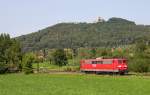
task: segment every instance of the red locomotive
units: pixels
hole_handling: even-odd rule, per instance
[[[116,58],[108,59],[99,58],[95,59],[91,59],[81,60],[80,63],[80,70],[87,73],[88,72],[103,73],[101,72],[114,73],[124,74],[126,73],[128,68],[127,65],[127,60],[122,58]]]

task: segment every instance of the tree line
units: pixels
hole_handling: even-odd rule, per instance
[[[58,49],[44,49],[40,51],[25,52],[27,53],[22,52],[21,45],[16,39],[10,38],[11,37],[7,34],[1,34],[0,37],[0,73],[20,72],[25,72],[26,74],[33,73],[35,68],[34,69],[32,65],[35,64],[39,65],[40,64],[44,64],[43,61],[49,62],[49,64],[52,64],[60,66],[60,67],[64,66],[68,65],[67,66],[71,65],[72,66],[80,66],[80,60],[83,59],[88,59],[100,57],[109,58],[116,58],[116,57],[121,58],[125,58],[129,61],[128,62],[129,71],[138,72],[150,72],[150,45],[148,41],[148,38],[144,37],[139,39],[135,42],[135,44],[125,46],[127,47],[108,48],[101,48],[97,47],[93,48],[85,48],[81,47],[76,49],[72,48]],[[38,66],[37,70],[38,72],[38,68],[39,68]]]
[[[33,63],[37,63],[42,62],[41,58],[38,57],[35,52],[29,52],[23,53],[22,51],[20,42],[15,39],[11,38],[10,38],[9,34],[0,34],[0,74],[7,73],[18,72],[22,72],[22,71],[27,74],[35,72],[33,70],[34,68],[32,66]],[[57,65],[62,66],[67,64],[67,58],[63,49],[59,49],[54,52],[53,53],[51,57],[50,56],[51,61]],[[43,57],[45,57],[44,55]]]
[[[5,73],[18,72],[25,71],[27,74],[30,70],[32,73],[32,66],[30,64],[32,63],[33,59],[32,60],[33,56],[28,55],[30,54],[27,55],[22,53],[21,46],[20,42],[15,39],[10,38],[9,34],[0,34],[0,72],[1,74]]]
[[[1,34],[0,37],[0,73],[8,72],[12,69],[20,70],[21,68],[21,63],[22,57],[20,43],[14,39],[11,39],[9,35],[7,34]]]

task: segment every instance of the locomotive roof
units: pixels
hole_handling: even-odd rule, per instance
[[[83,59],[89,61],[90,61],[103,60],[127,60],[124,58],[97,58],[95,59]]]

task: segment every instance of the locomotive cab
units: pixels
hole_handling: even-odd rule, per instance
[[[118,63],[117,67],[119,71],[120,74],[122,74],[126,73],[128,68],[127,67],[127,60],[125,59],[118,59]]]

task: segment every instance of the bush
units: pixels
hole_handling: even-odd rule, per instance
[[[28,74],[33,73],[33,69],[32,64],[34,61],[35,57],[33,53],[27,53],[29,54],[25,54],[23,58],[23,70],[25,74]]]
[[[150,65],[149,64],[150,60],[148,59],[134,59],[134,60],[130,62],[128,66],[130,71],[138,72],[143,73],[144,72],[148,72],[149,70]]]
[[[142,72],[140,73],[144,72],[148,72],[149,66],[149,64],[144,60],[139,60],[136,65],[135,68],[136,68],[136,72]]]
[[[71,71],[71,67],[69,66],[64,66],[63,68],[63,72],[64,71],[70,72]]]
[[[0,63],[0,74],[3,74],[7,72],[8,68],[9,67],[5,66],[7,65],[1,62]]]
[[[63,66],[69,63],[68,62],[68,61],[65,53],[63,49],[57,49],[56,51],[52,53],[52,58],[51,58],[54,64],[59,66]]]
[[[63,71],[71,72],[75,72],[80,70],[79,66],[64,66],[63,69]]]

